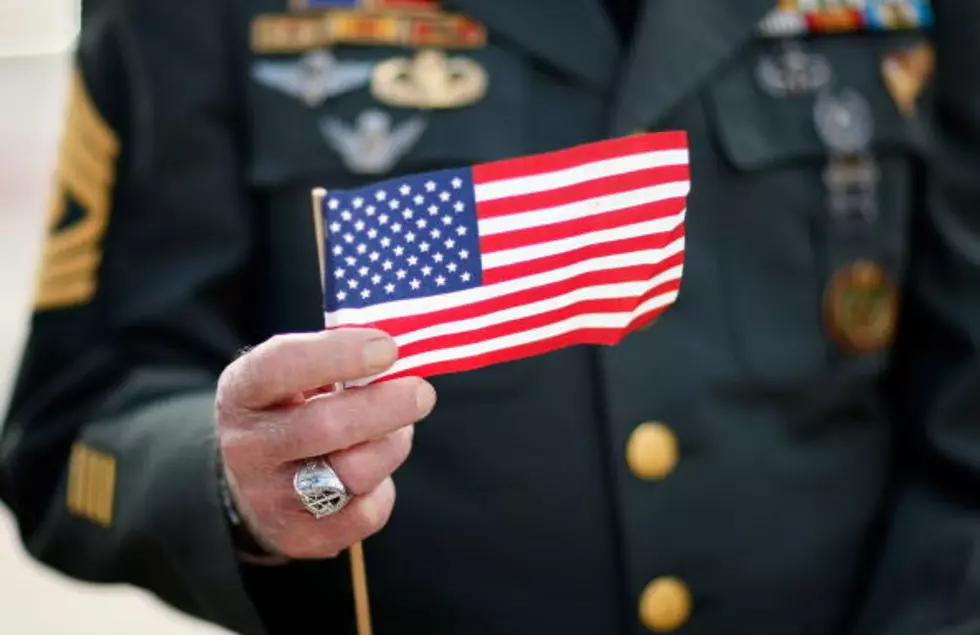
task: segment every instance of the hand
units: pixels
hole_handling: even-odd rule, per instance
[[[227,481],[240,514],[258,542],[269,551],[290,559],[331,558],[352,544],[378,532],[388,520],[396,497],[391,475],[410,453],[414,424],[429,414],[435,403],[435,391],[426,381],[410,377],[334,393],[325,392],[335,383],[367,378],[388,369],[398,356],[395,344],[388,335],[372,329],[340,329],[317,333],[276,336],[246,353],[228,366],[218,382],[216,401],[216,422]],[[306,458],[325,456],[353,496],[344,510],[317,521],[302,505],[293,488],[293,474]]]

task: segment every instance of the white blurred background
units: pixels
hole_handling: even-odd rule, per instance
[[[79,0],[0,0],[0,255],[0,410],[5,411],[12,378],[26,331],[35,259],[39,253],[48,184],[56,153],[71,50],[79,24]],[[24,554],[9,513],[0,504],[0,635],[133,635],[214,635],[223,632],[176,614],[146,594],[124,587],[110,588],[77,583],[34,563]]]

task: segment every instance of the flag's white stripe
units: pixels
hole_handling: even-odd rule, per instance
[[[573,167],[544,173],[485,182],[474,185],[476,202],[495,200],[501,198],[551,190],[597,179],[653,168],[688,164],[689,152],[685,149],[653,151],[591,162]]]
[[[351,384],[356,385],[366,384],[386,376],[408,371],[424,366],[474,357],[479,355],[517,347],[560,336],[575,331],[587,329],[622,329],[637,318],[645,314],[672,304],[678,296],[678,291],[672,290],[651,298],[631,312],[584,314],[545,326],[460,346],[434,350],[400,359],[386,372],[375,377]]]
[[[596,231],[557,240],[482,254],[481,261],[484,272],[498,267],[511,265],[556,255],[603,243],[669,232],[675,229],[683,223],[686,211],[685,209],[674,215],[634,224]]]
[[[477,287],[437,296],[408,299],[326,313],[326,324],[363,325],[377,323],[387,320],[449,309],[569,279],[585,273],[656,263],[684,251],[686,239],[682,236],[663,248],[638,251],[594,258],[571,265],[528,276],[490,285]]]
[[[579,288],[564,294],[490,313],[471,318],[438,324],[398,335],[398,343],[403,346],[428,339],[487,328],[497,324],[514,321],[565,308],[579,302],[640,297],[659,286],[682,277],[683,266],[679,265],[664,271],[652,278],[644,280],[618,283],[600,283],[587,287]]]
[[[591,216],[677,198],[686,197],[689,193],[691,183],[687,180],[659,184],[628,191],[604,195],[553,207],[482,219],[478,221],[479,236],[486,236],[580,219]]]

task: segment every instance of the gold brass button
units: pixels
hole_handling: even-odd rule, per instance
[[[664,478],[677,466],[679,453],[677,439],[673,431],[662,423],[648,422],[640,425],[634,430],[627,441],[626,454],[626,461],[631,471],[636,477],[647,480],[659,480]]]
[[[882,349],[891,343],[896,332],[898,307],[898,291],[883,268],[876,263],[868,261],[857,261],[837,271],[831,279],[826,290],[824,300],[825,323],[829,333],[842,348],[854,352],[868,352]]]
[[[688,620],[692,610],[693,601],[688,587],[679,579],[672,577],[662,577],[654,580],[645,587],[640,596],[639,603],[639,615],[641,623],[650,630],[656,632],[672,632],[679,628]]]

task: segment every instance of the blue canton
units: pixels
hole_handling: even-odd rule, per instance
[[[425,173],[377,183],[361,189],[330,191],[324,202],[324,228],[326,237],[325,310],[352,309],[394,301],[434,296],[480,286],[482,279],[475,200],[470,168]]]

